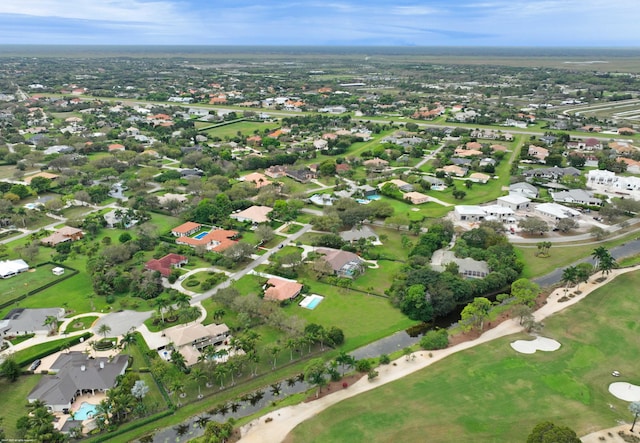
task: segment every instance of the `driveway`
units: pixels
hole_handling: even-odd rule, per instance
[[[151,317],[153,311],[141,312],[127,310],[125,311],[110,313],[98,319],[92,328],[92,330],[95,334],[99,334],[98,331],[101,325],[106,323],[112,330],[106,335],[111,336],[120,336],[129,331],[132,327],[135,328],[142,324],[146,320]]]

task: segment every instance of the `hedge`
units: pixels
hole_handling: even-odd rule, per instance
[[[70,338],[50,348],[44,349],[36,354],[21,358],[16,358],[16,362],[19,366],[23,366],[27,365],[40,358],[43,358],[61,350],[67,346],[73,346],[92,337],[94,333],[86,332],[80,335]],[[19,352],[15,354],[19,357]]]
[[[150,416],[143,419],[137,420],[125,426],[123,426],[112,432],[102,435],[98,436],[94,439],[90,439],[87,441],[98,443],[102,442],[111,441],[113,438],[128,432],[137,428],[156,421],[173,414],[175,412],[170,409]]]

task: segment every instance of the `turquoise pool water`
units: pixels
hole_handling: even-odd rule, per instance
[[[322,300],[321,298],[314,298],[306,307],[309,309],[313,310]]]
[[[199,240],[200,239],[201,239],[209,233],[207,230],[206,232],[202,232],[196,235],[194,238]]]
[[[378,195],[370,195],[366,197],[368,200],[379,200],[382,198]]]
[[[94,416],[96,412],[96,405],[91,404],[86,402],[83,402],[80,407],[75,413],[74,416],[75,420],[85,420]]]

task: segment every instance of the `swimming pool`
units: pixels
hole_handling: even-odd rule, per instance
[[[324,299],[324,297],[314,294],[312,295],[304,298],[299,304],[301,307],[312,310],[316,308],[320,302]]]
[[[83,402],[78,410],[75,412],[74,417],[75,420],[85,420],[94,416],[96,412],[96,405],[91,404],[86,402]]]
[[[381,198],[381,196],[377,195],[370,195],[366,197],[369,200],[380,200]]]
[[[194,237],[194,238],[199,240],[201,239],[209,233],[208,231],[204,231],[206,232],[201,232],[195,236]]]

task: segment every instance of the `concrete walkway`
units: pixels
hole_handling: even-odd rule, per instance
[[[443,350],[430,351],[432,358],[427,351],[415,352],[409,360],[403,357],[395,361],[395,365],[384,365],[375,369],[380,373],[378,377],[371,382],[365,376],[347,389],[330,394],[315,401],[295,405],[276,410],[254,420],[241,428],[241,442],[250,443],[270,443],[283,441],[292,429],[304,421],[316,415],[325,409],[341,401],[404,377],[456,353],[502,337],[521,332],[522,328],[516,320],[510,319],[487,331],[477,338]],[[558,301],[564,294],[564,288],[559,288],[550,295],[545,305],[534,313],[536,321],[540,321],[557,312],[561,311],[583,299],[594,290],[608,283],[617,276],[622,274],[640,269],[639,266],[614,271],[605,281],[598,283],[592,281],[581,286],[582,293],[564,302]],[[596,275],[592,279],[600,277]]]

